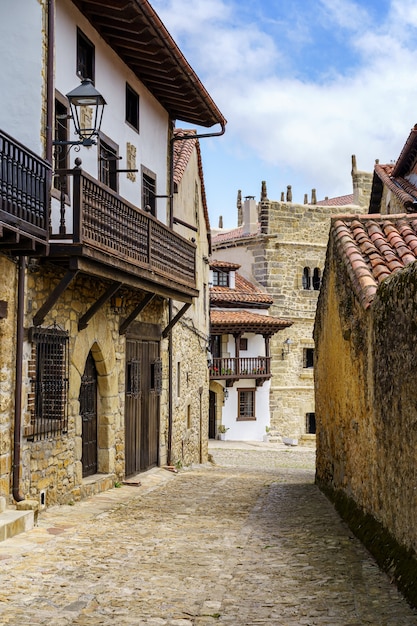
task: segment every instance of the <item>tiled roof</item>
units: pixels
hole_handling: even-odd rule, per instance
[[[353,194],[349,194],[345,195],[332,198],[327,198],[323,200],[317,202],[316,205],[321,206],[342,206],[354,204],[354,198]]]
[[[214,335],[216,333],[231,334],[239,330],[248,332],[252,332],[266,334],[273,334],[292,325],[291,321],[281,319],[266,315],[257,314],[246,311],[233,311],[211,310],[210,314],[211,326],[211,331]]]
[[[211,246],[211,240],[209,215],[206,195],[200,145],[197,138],[177,140],[173,142],[173,181],[178,185],[181,181],[185,171],[194,149],[196,147],[197,155],[197,159],[201,190],[201,196],[204,215],[209,241]],[[174,137],[183,137],[187,135],[193,135],[197,133],[194,129],[187,130],[176,128],[174,131]]]
[[[214,235],[212,239],[213,245],[220,244],[229,241],[246,238],[254,238],[258,236],[260,231],[260,226],[258,223],[258,231],[254,233],[249,234],[244,232],[243,226],[238,227],[224,232],[220,232]]]
[[[256,286],[237,272],[235,274],[235,288],[219,286],[212,286],[210,289],[210,303],[212,306],[233,307],[267,308],[273,303],[273,299],[269,294],[262,291]]]
[[[222,269],[236,270],[240,268],[241,266],[240,264],[227,261],[219,260],[211,260],[210,263],[210,268],[215,269],[217,268]]]
[[[404,178],[400,176],[394,176],[394,173],[396,166],[391,164],[387,165],[376,164],[374,170],[375,174],[386,187],[391,190],[391,192],[399,198],[405,209],[415,213],[417,201],[417,189],[414,185]]]
[[[377,214],[373,215],[351,215],[332,217],[330,235],[347,267],[356,294],[364,308],[368,308],[373,301],[379,283],[417,259],[417,214],[384,215]]]

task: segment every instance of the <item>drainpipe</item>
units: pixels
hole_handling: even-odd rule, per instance
[[[13,497],[16,502],[20,502],[26,498],[20,493],[20,474],[21,454],[22,402],[22,376],[23,354],[24,309],[25,285],[25,279],[26,257],[19,258],[18,277],[17,310],[16,337],[16,347],[15,400],[14,431],[13,466]]]
[[[53,152],[53,121],[54,99],[54,41],[55,37],[54,20],[54,16],[55,0],[48,0],[47,9],[48,13],[47,18],[47,37],[46,74],[47,78],[46,83],[46,134],[45,157],[48,162],[52,164]]]
[[[225,132],[225,126],[226,122],[222,118],[219,122],[221,126],[221,130],[215,133],[195,134],[184,135],[180,137],[172,137],[170,141],[170,160],[169,183],[169,228],[173,231],[174,221],[173,208],[174,186],[174,168],[173,147],[175,141],[183,141],[189,139],[198,139],[222,136]],[[168,336],[169,345],[168,346],[169,358],[168,379],[168,431],[167,454],[167,459],[168,465],[171,465],[172,447],[173,411],[172,390],[173,392],[173,352],[172,329]],[[169,325],[173,317],[173,306],[172,299],[169,299]]]

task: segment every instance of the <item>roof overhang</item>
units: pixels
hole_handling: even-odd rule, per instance
[[[260,334],[266,336],[272,336],[277,332],[291,326],[293,322],[273,317],[254,313],[247,311],[217,311],[213,310],[210,312],[211,326],[211,334],[224,334],[251,333]]]
[[[90,22],[105,41],[134,73],[168,112],[171,118],[207,127],[219,124],[224,128],[226,121],[194,71],[189,64],[156,13],[147,0],[72,0],[73,3]]]

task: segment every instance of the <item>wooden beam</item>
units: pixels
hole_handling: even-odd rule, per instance
[[[38,326],[42,324],[46,316],[49,312],[58,299],[76,277],[78,273],[78,270],[68,270],[64,276],[55,288],[48,297],[45,302],[34,316],[33,321],[34,326]]]
[[[175,316],[163,331],[162,334],[162,338],[166,338],[173,327],[186,312],[191,305],[191,303],[186,303]]]
[[[108,288],[98,299],[86,312],[83,316],[80,317],[78,324],[78,331],[82,330],[86,328],[90,320],[99,309],[119,290],[122,285],[122,282],[114,282]]]
[[[126,333],[129,326],[144,308],[155,298],[156,294],[154,293],[148,293],[144,298],[133,310],[129,315],[121,324],[119,330],[119,334],[122,335]]]

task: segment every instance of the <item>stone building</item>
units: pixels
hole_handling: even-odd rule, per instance
[[[0,500],[18,504],[30,498],[44,506],[76,500],[156,465],[198,462],[207,457],[207,424],[200,416],[207,412],[208,375],[206,354],[208,326],[207,286],[209,238],[201,163],[196,133],[190,132],[192,148],[180,176],[176,119],[207,128],[218,125],[222,135],[226,121],[148,2],[121,4],[110,1],[55,0],[49,2],[5,0],[0,9],[0,45],[3,55],[3,87],[0,97],[0,189],[0,344]],[[174,396],[174,378],[188,387],[183,409]],[[189,361],[195,375],[174,371],[174,362]]]
[[[413,213],[417,199],[416,172],[417,130],[413,129],[396,164],[375,166],[369,214],[354,216],[344,215],[332,218],[324,275],[318,303],[314,334],[315,346],[315,379],[317,434],[317,483],[334,500],[343,516],[412,603],[417,607],[417,531],[415,520],[417,515],[415,450],[417,445],[415,387],[417,374],[415,350],[417,343],[416,317],[417,313],[417,214]]]
[[[270,393],[271,429],[281,436],[297,440],[304,437],[315,437],[315,411],[313,370],[314,354],[313,327],[317,301],[320,288],[331,215],[339,213],[355,213],[363,211],[369,197],[371,185],[371,175],[357,170],[355,157],[352,157],[352,171],[353,193],[347,196],[317,201],[314,189],[310,203],[305,197],[305,204],[297,204],[292,201],[292,191],[290,187],[280,201],[268,200],[266,183],[263,183],[260,202],[256,203],[253,197],[247,197],[242,202],[240,192],[238,198],[238,227],[230,230],[213,230],[213,258],[238,263],[243,276],[260,287],[273,297],[270,313],[275,317],[291,321],[291,326],[271,338],[271,369],[272,375]]]
[[[195,131],[176,129],[174,133],[174,169],[173,173],[174,189],[174,227],[181,235],[195,241],[196,249],[196,279],[199,289],[199,294],[190,305],[173,300],[170,315],[173,320],[177,314],[181,316],[172,331],[172,409],[172,441],[171,462],[178,462],[185,465],[208,461],[208,418],[209,380],[207,362],[207,356],[209,341],[209,301],[208,294],[209,272],[209,257],[211,253],[210,226],[204,183],[203,168],[199,140],[191,137],[197,133]]]

